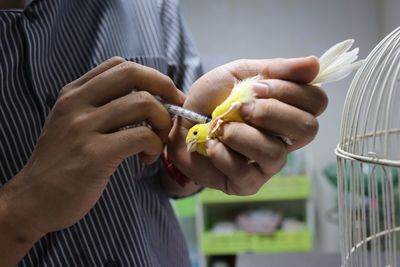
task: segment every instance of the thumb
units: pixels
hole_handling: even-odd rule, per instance
[[[299,58],[283,59],[272,59],[264,71],[267,78],[286,80],[294,82],[306,84],[310,82],[318,75],[319,69],[319,63],[318,59],[314,56]]]
[[[232,62],[225,65],[229,71],[235,77],[240,80],[253,76],[261,74],[266,79],[278,79],[307,84],[313,80],[317,75],[319,71],[319,60],[314,56],[306,57],[285,59],[279,58],[273,59],[251,60],[245,59]]]

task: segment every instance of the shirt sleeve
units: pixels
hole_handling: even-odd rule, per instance
[[[179,88],[186,93],[192,83],[200,77],[203,72],[201,64],[201,61],[196,48],[193,42],[186,24],[182,15],[180,5],[178,0],[162,0],[160,5],[161,9],[161,21],[163,29],[164,48],[168,63],[168,74],[173,80],[178,88]]]

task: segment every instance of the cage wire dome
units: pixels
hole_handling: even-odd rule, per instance
[[[343,267],[351,266],[360,267],[394,267],[400,265],[400,186],[399,179],[400,157],[400,26],[380,42],[368,56],[364,64],[355,75],[346,98],[343,112],[339,144],[336,149],[338,172],[339,215],[341,238],[341,259]]]

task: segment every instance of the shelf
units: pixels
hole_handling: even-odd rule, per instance
[[[204,255],[232,255],[240,253],[245,253],[249,252],[254,253],[269,253],[292,252],[307,252],[311,251],[313,247],[312,233],[309,229],[293,232],[278,231],[271,235],[264,235],[252,234],[244,232],[240,232],[225,234],[220,234],[205,232],[201,237],[201,248]]]
[[[181,199],[176,200],[172,200],[173,205],[175,213],[179,218],[194,217],[196,213],[196,196],[190,196],[192,197],[188,197]]]
[[[222,203],[243,202],[262,201],[285,200],[307,199],[310,195],[310,181],[308,176],[304,175],[305,176],[278,176],[274,177],[261,188],[257,194],[250,196],[235,196],[227,195],[220,191],[212,189],[205,189],[200,195],[200,199],[203,204],[210,203]]]

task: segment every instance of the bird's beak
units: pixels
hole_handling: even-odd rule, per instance
[[[187,144],[187,151],[190,152],[195,152],[197,148],[197,140],[195,139],[193,140],[192,140],[188,143]]]

